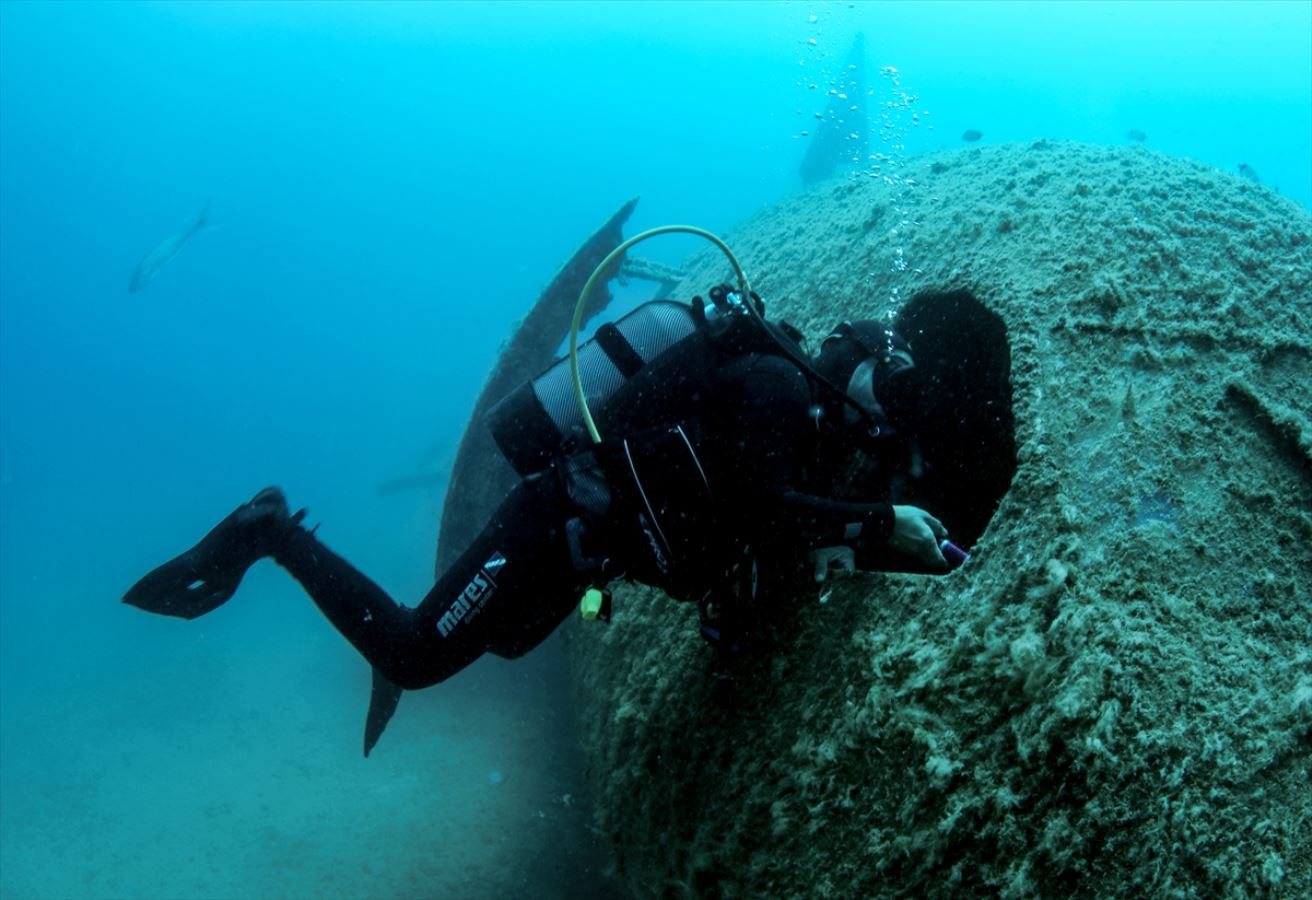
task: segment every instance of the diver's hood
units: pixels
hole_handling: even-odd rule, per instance
[[[867,425],[872,437],[878,437],[880,432],[895,424],[905,410],[902,400],[906,396],[907,374],[915,367],[910,344],[887,325],[872,320],[842,321],[823,342],[816,363],[816,370],[833,384],[845,390],[847,397],[865,412],[868,418]],[[861,417],[845,403],[843,420],[850,426],[858,424]]]

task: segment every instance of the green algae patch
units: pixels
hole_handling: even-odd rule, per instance
[[[966,293],[1003,323],[1009,356],[1015,471],[990,516],[980,520],[970,564],[946,577],[873,573],[798,594],[775,613],[768,650],[739,660],[731,699],[713,690],[714,657],[696,635],[696,611],[644,589],[618,591],[612,625],[573,623],[566,630],[582,733],[598,795],[598,827],[612,845],[614,871],[636,896],[795,897],[1004,895],[1312,895],[1312,594],[1312,217],[1268,190],[1221,172],[1147,151],[1044,142],[953,151],[909,163],[895,179],[832,181],[764,211],[726,235],[770,309],[817,340],[840,317],[895,316],[925,294]],[[710,254],[690,261],[687,297],[729,277]]]

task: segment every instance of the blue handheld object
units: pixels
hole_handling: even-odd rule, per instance
[[[954,569],[968,562],[972,555],[945,538],[940,543],[939,547],[950,568]]]

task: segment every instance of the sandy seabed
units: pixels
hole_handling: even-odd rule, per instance
[[[605,897],[609,889],[599,876],[606,853],[592,842],[589,800],[580,790],[579,761],[555,647],[513,664],[489,659],[430,693],[408,694],[383,741],[368,760],[359,752],[369,672],[276,567],[261,564],[226,609],[193,623],[141,617],[149,638],[96,659],[37,662],[24,673],[24,689],[8,683],[3,713],[3,781],[0,785],[0,896],[7,898],[482,898],[575,896],[579,884]]]

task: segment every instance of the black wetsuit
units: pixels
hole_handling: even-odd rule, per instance
[[[576,608],[583,589],[616,576],[653,583],[689,600],[689,585],[722,590],[745,554],[796,567],[814,548],[844,544],[856,549],[858,565],[886,542],[892,527],[892,508],[884,503],[851,503],[828,498],[824,461],[842,434],[817,413],[822,401],[800,367],[781,355],[749,354],[725,362],[702,389],[647,403],[653,393],[638,378],[610,403],[627,414],[607,417],[611,433],[657,435],[623,444],[610,442],[524,479],[503,502],[487,526],[414,609],[398,605],[379,587],[299,525],[291,531],[272,554],[301,584],[332,623],[384,677],[403,688],[418,689],[443,681],[486,652],[513,659],[538,645]],[[677,560],[655,559],[648,513],[660,502],[669,510],[667,519],[683,529]],[[611,487],[603,504],[582,502],[578,472],[602,477]],[[696,498],[681,509],[679,492],[694,481]],[[629,472],[650,472],[644,490],[635,490]],[[712,510],[701,495],[709,484]],[[670,476],[696,470],[696,477]],[[695,463],[684,449],[695,447]]]

